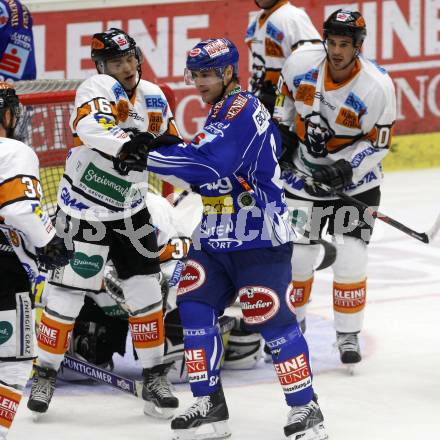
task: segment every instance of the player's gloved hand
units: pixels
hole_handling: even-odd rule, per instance
[[[290,164],[293,165],[293,156],[298,147],[299,140],[295,132],[290,131],[289,127],[283,124],[280,124],[277,120],[273,119],[273,121],[277,127],[281,136],[281,144],[282,148],[280,157],[279,158],[279,163],[282,170],[286,169],[286,164]]]
[[[313,181],[318,184],[321,183],[327,185],[330,189],[339,191],[343,189],[352,182],[353,170],[350,163],[343,159],[341,159],[331,165],[326,165],[321,167],[312,173]],[[331,192],[319,187],[319,185],[311,185],[305,184],[304,189],[311,195],[319,197],[323,197],[328,196]]]
[[[126,175],[131,171],[136,171],[141,172],[145,170],[147,166],[148,154],[150,150],[162,146],[167,146],[183,142],[181,138],[167,133],[157,136],[148,132],[144,132],[136,135],[124,144],[123,145],[117,157],[113,159],[114,168],[122,175]]]
[[[41,248],[36,248],[37,257],[39,264],[47,270],[51,270],[67,265],[74,255],[74,249],[70,250],[66,248],[65,244],[64,239],[56,235],[55,235],[48,244]]]

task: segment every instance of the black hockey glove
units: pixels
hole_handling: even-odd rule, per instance
[[[294,132],[290,131],[288,126],[279,123],[277,120],[273,119],[273,121],[279,130],[281,137],[282,147],[281,154],[279,158],[279,163],[282,169],[282,170],[286,169],[286,164],[290,164],[293,165],[293,156],[298,147],[298,137]]]
[[[167,146],[183,142],[181,138],[166,133],[157,137],[151,133],[145,132],[136,135],[122,146],[121,150],[117,157],[113,161],[115,169],[122,175],[126,175],[131,171],[137,171],[141,172],[146,169],[148,156],[149,151],[160,146]]]
[[[47,270],[51,270],[67,265],[74,255],[74,250],[68,250],[65,245],[64,239],[56,235],[55,235],[47,245],[41,248],[36,248],[37,258],[40,266]]]
[[[337,191],[342,190],[352,182],[353,171],[350,163],[343,159],[341,159],[331,165],[326,165],[321,167],[312,173],[313,181],[316,183],[322,183]],[[308,185],[306,184],[304,188],[309,194],[318,197],[323,197],[328,196],[331,192],[318,187],[318,185]]]

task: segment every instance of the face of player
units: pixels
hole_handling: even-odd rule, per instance
[[[138,60],[134,54],[128,54],[123,56],[107,60],[106,63],[106,69],[105,73],[113,77],[120,82],[125,90],[129,92],[137,85],[138,75],[137,66],[138,68]]]
[[[272,8],[275,4],[279,2],[281,0],[255,0],[256,5],[262,9],[268,9]]]
[[[347,36],[328,35],[327,41],[328,59],[330,73],[334,81],[342,81],[348,78],[354,65],[354,64],[359,48],[354,46],[352,38]]]
[[[191,72],[195,87],[197,88],[203,101],[208,104],[215,104],[218,100],[222,98],[224,85],[229,84],[225,91],[228,92],[230,87],[230,81],[232,77],[232,67],[228,65],[223,74],[223,78],[219,77],[217,73],[214,69]]]

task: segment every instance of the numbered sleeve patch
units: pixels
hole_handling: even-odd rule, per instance
[[[18,175],[0,183],[0,209],[12,203],[24,200],[40,200],[42,193],[40,182],[34,176],[28,176]]]

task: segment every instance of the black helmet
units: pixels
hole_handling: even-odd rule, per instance
[[[102,33],[96,33],[93,35],[91,47],[91,58],[95,63],[131,53],[136,54],[136,50],[137,48],[135,40],[122,30],[115,28],[111,28],[107,31]]]
[[[361,47],[367,34],[365,21],[360,12],[341,9],[338,9],[330,15],[324,23],[323,28],[323,32],[324,40],[327,40],[328,36],[331,35],[348,36],[353,39],[353,45],[357,47]]]
[[[3,118],[5,113],[7,109],[10,109],[12,113],[15,117],[15,122],[9,127],[4,127],[7,131],[8,137],[12,137],[15,128],[20,118],[21,114],[21,108],[18,97],[12,85],[6,82],[0,82],[0,123],[4,124],[3,123]]]

